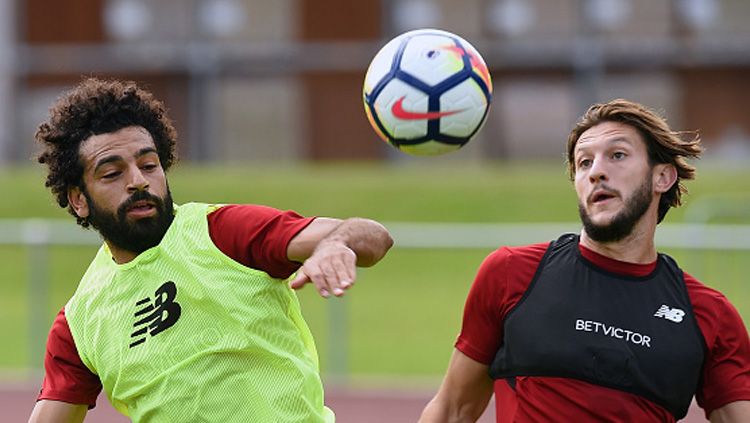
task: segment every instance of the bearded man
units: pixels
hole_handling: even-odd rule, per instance
[[[421,422],[474,422],[483,412],[494,391],[497,422],[673,422],[685,416],[694,396],[711,422],[750,422],[750,342],[741,317],[725,296],[682,271],[671,257],[657,252],[654,243],[655,230],[670,208],[679,206],[685,190],[680,180],[693,179],[695,169],[686,160],[701,155],[700,139],[684,140],[669,128],[664,119],[642,105],[624,100],[591,106],[567,138],[568,171],[577,193],[582,227],[580,234],[565,234],[555,241],[518,247],[503,247],[493,252],[483,261],[466,302],[462,329],[441,388],[423,412]]]
[[[82,226],[97,229],[104,241],[73,295],[55,319],[48,338],[44,382],[29,422],[82,422],[103,388],[114,407],[135,422],[332,422],[335,414],[325,406],[314,343],[293,290],[312,282],[322,297],[341,296],[355,282],[356,266],[371,266],[378,262],[393,244],[388,231],[378,222],[361,218],[303,217],[296,213],[259,205],[173,204],[166,173],[175,160],[176,133],[162,103],[132,82],[86,79],[54,103],[49,120],[40,126],[35,137],[45,147],[38,160],[49,167],[46,183],[61,207],[67,208]]]

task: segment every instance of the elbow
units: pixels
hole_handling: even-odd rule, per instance
[[[465,423],[476,422],[481,416],[484,409],[478,410],[470,404],[449,404],[435,396],[427,405],[424,409],[417,423]]]
[[[358,260],[357,265],[361,267],[371,267],[380,261],[386,254],[394,244],[394,241],[388,230],[381,224],[372,220],[370,224],[374,225],[368,248],[361,249],[367,251],[367,254],[358,255]]]
[[[394,240],[386,228],[381,225],[382,231],[380,238],[380,242],[379,242],[381,246],[378,250],[378,255],[374,263],[381,260],[386,254],[394,244]]]
[[[419,418],[418,423],[438,423],[447,421],[447,410],[444,403],[440,402],[437,396],[426,405]]]

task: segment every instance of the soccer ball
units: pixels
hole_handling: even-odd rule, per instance
[[[363,91],[363,97],[366,114],[373,128],[383,140],[402,151],[419,156],[432,156],[454,151],[466,144],[480,129],[486,117],[492,94],[492,83],[486,64],[476,49],[462,38],[449,32],[435,29],[420,29],[404,33],[388,42],[374,57],[366,73]]]

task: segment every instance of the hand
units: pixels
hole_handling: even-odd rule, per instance
[[[327,298],[332,294],[338,297],[343,295],[345,290],[353,285],[356,275],[356,264],[357,256],[353,250],[341,242],[321,242],[310,257],[306,259],[294,278],[288,285],[293,289],[299,289],[309,282],[313,283],[321,296]]]

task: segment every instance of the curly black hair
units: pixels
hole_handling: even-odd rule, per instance
[[[80,159],[79,152],[81,143],[91,136],[115,132],[125,127],[140,126],[147,130],[153,139],[163,169],[167,171],[176,160],[175,145],[177,134],[163,104],[149,92],[139,87],[133,81],[104,80],[93,78],[86,78],[78,85],[58,98],[50,110],[49,120],[41,124],[35,134],[35,139],[43,145],[44,149],[37,158],[38,162],[49,166],[45,186],[50,188],[59,205],[77,218],[77,223],[87,228],[89,224],[87,219],[79,217],[68,202],[68,190],[72,187],[86,188],[83,184],[83,164]]]

